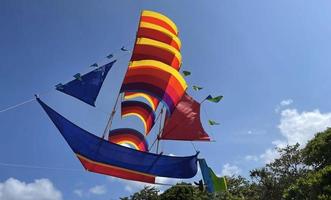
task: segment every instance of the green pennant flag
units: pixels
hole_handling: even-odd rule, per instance
[[[206,99],[207,100],[211,102],[217,103],[224,97],[222,96],[212,97],[210,94]]]
[[[208,120],[209,125],[219,125],[221,124],[212,120]]]
[[[98,67],[98,65],[99,64],[95,63],[91,65],[89,66],[91,67]]]
[[[211,170],[211,168],[209,168],[210,170],[210,173],[214,188],[214,191],[217,192],[223,191],[227,191],[227,187],[226,178],[224,177],[217,177],[215,173]]]
[[[184,77],[191,75],[191,72],[187,71],[184,70],[183,73]]]
[[[204,88],[202,87],[201,87],[193,85],[193,87],[192,85],[193,90],[198,91]]]

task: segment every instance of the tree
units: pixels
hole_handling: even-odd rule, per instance
[[[162,200],[166,200],[170,199],[175,200],[198,200],[203,199],[203,195],[200,195],[201,191],[196,187],[192,186],[191,184],[182,182],[183,183],[178,183],[178,184],[168,189],[163,193],[160,195],[160,199]],[[207,197],[206,200],[208,199]]]
[[[309,141],[303,151],[304,159],[305,164],[312,166],[313,166],[315,170],[321,169],[329,165],[331,165],[331,128],[328,128],[326,131],[318,133],[316,135],[313,139]]]
[[[257,193],[260,199],[281,199],[285,189],[295,182],[296,179],[303,176],[307,173],[307,167],[303,163],[303,159],[301,151],[298,144],[290,146],[289,145],[284,148],[278,148],[277,150],[280,155],[280,157],[276,159],[272,162],[263,167],[264,168],[252,170],[250,175],[253,180],[252,184],[256,183],[255,188]]]
[[[119,198],[122,200],[159,200],[159,198],[158,194],[159,190],[154,187],[145,186],[141,191],[135,193],[129,197],[127,197]]]
[[[306,177],[301,177],[285,191],[284,196],[284,198],[289,200],[296,199],[300,199],[304,200],[304,199],[329,200],[331,199],[331,165],[330,165],[318,171],[313,171],[309,173]]]

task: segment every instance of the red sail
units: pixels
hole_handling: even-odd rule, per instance
[[[210,137],[204,130],[201,123],[200,118],[200,103],[196,102],[192,97],[185,93],[182,98],[177,105],[170,118],[167,119],[163,132],[159,139],[166,140],[184,140],[191,141],[195,140],[206,141],[210,141]]]

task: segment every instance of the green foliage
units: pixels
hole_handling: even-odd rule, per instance
[[[309,173],[306,177],[301,177],[285,191],[284,196],[284,198],[289,200],[294,199],[324,199],[331,199],[331,165],[330,165],[318,171],[313,171]]]
[[[275,161],[266,165],[265,167],[258,169],[252,170],[250,175],[253,180],[256,184],[256,189],[258,192],[260,199],[281,199],[284,190],[290,185],[299,177],[305,175],[306,171],[306,166],[302,164],[303,160],[301,152],[299,148],[299,144],[291,146],[287,146],[282,149],[277,149],[280,156],[279,158],[275,159]]]
[[[328,128],[325,132],[317,133],[317,134],[313,140],[309,141],[304,150],[303,151],[303,155],[304,153],[305,161],[304,159],[305,164],[312,166],[316,169],[320,169],[325,167],[329,165],[331,165],[331,128]]]
[[[160,195],[160,199],[163,200],[173,199],[174,200],[192,200],[196,199],[196,194],[195,190],[197,190],[190,184],[184,183],[180,183],[170,188]]]
[[[141,191],[135,193],[129,197],[127,197],[119,198],[122,200],[158,200],[160,199],[158,195],[159,190],[158,190],[154,187],[145,186]]]

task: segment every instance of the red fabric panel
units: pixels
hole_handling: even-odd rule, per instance
[[[143,22],[147,22],[153,24],[155,24],[164,28],[168,30],[174,34],[177,35],[176,31],[166,22],[160,19],[154,17],[148,16],[141,16],[141,21]]]
[[[87,159],[81,158],[83,157],[78,157],[78,158],[86,170],[93,172],[112,176],[124,179],[138,181],[149,183],[155,183],[155,177],[153,176],[145,175],[133,172],[134,171],[128,171],[124,169],[117,168],[110,165],[100,164],[95,163]]]
[[[182,98],[177,105],[170,118],[167,119],[163,132],[160,139],[167,140],[186,140],[190,141],[195,140],[206,141],[210,141],[209,135],[205,132],[202,126],[200,119],[200,103],[196,102],[192,97],[185,93]]]
[[[167,50],[156,47],[154,47],[149,45],[145,45],[137,44],[136,43],[134,51],[132,55],[131,61],[148,60],[156,60],[164,63],[171,66],[177,70],[179,70],[180,66],[180,63],[178,59],[175,55],[168,51]]]
[[[137,34],[137,38],[147,38],[159,41],[170,45],[177,49],[179,51],[180,49],[179,44],[175,43],[177,42],[171,38],[171,37],[164,33],[156,30],[147,28],[139,27]]]

